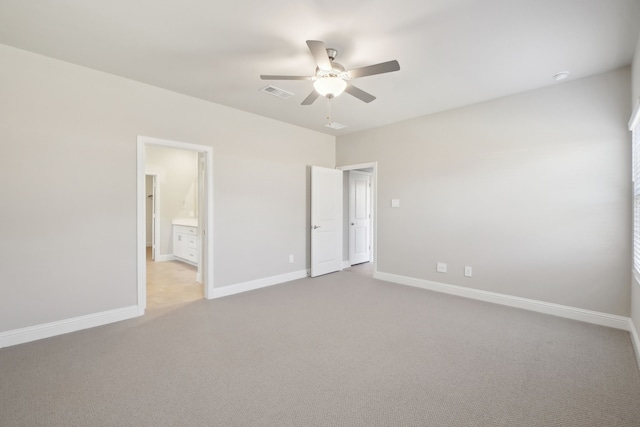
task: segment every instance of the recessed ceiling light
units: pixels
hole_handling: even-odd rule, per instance
[[[561,71],[552,76],[556,81],[560,81],[566,79],[569,75],[569,71]]]

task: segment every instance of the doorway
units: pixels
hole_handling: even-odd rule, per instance
[[[344,240],[343,249],[343,269],[371,276],[377,271],[377,249],[376,245],[377,237],[376,221],[377,217],[377,162],[341,166],[337,168],[343,171],[344,198],[343,209],[343,236]]]
[[[372,252],[371,243],[372,239],[371,222],[371,172],[360,170],[350,170],[348,173],[348,204],[349,262],[351,266],[372,261]]]
[[[187,196],[180,207],[187,212],[186,216],[194,217],[198,224],[189,230],[187,223],[185,230],[179,227],[179,232],[186,231],[191,232],[198,241],[198,248],[191,263],[197,271],[197,280],[203,283],[204,298],[209,299],[213,298],[213,235],[212,231],[213,219],[213,181],[212,177],[213,151],[211,147],[147,137],[139,136],[137,145],[138,155],[137,169],[138,219],[137,260],[138,270],[137,287],[138,301],[137,305],[139,314],[143,314],[147,306],[147,201],[147,175],[156,175],[156,182],[154,198],[156,210],[154,235],[152,239],[152,255],[154,261],[170,259],[174,258],[173,254],[160,254],[159,250],[161,232],[158,227],[159,208],[158,197],[162,184],[158,174],[150,173],[146,168],[146,152],[148,147],[170,148],[187,151],[195,154],[197,160],[194,165],[197,169],[193,191],[189,190],[198,203],[189,204]],[[170,237],[165,236],[165,245],[169,245]],[[165,229],[165,234],[174,233]],[[173,228],[171,220],[169,229]]]

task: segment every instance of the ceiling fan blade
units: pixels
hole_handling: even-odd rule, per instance
[[[260,75],[261,80],[309,80],[313,77],[303,76],[295,76],[275,75]]]
[[[381,63],[377,64],[354,69],[348,71],[349,76],[352,78],[362,77],[396,71],[398,71],[400,68],[398,61],[394,60]]]
[[[311,105],[320,95],[317,91],[313,90],[304,100],[301,104],[302,105]]]
[[[308,40],[306,42],[316,62],[319,69],[327,71],[332,69],[331,61],[327,53],[325,45],[322,41]]]
[[[345,89],[345,93],[346,92],[355,97],[366,103],[369,103],[376,99],[376,97],[352,85],[348,85]]]

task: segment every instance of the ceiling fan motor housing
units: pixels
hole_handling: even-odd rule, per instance
[[[314,90],[303,100],[302,105],[310,105],[321,95],[328,97],[335,97],[344,91],[366,103],[372,102],[376,97],[346,82],[356,78],[397,71],[400,69],[398,61],[394,60],[358,68],[346,71],[342,65],[334,62],[338,52],[335,48],[326,48],[323,42],[315,40],[306,40],[307,45],[317,65],[314,76],[261,75],[260,78],[264,80],[313,80]]]
[[[333,77],[338,77],[344,80],[350,80],[350,75],[346,72],[344,67],[340,64],[331,61],[332,69],[328,70],[323,70],[316,66],[316,78]]]

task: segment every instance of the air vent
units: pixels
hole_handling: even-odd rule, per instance
[[[331,122],[331,123],[324,125],[332,129],[339,130],[348,127],[347,125],[341,124],[336,122]]]
[[[294,95],[294,94],[284,90],[271,85],[268,85],[260,90],[264,92],[280,98],[282,99],[286,99]]]

